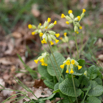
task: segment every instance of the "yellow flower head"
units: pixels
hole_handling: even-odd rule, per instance
[[[87,12],[85,11],[87,10],[83,9],[83,13]]]
[[[69,24],[69,21],[66,21],[66,24]]]
[[[69,73],[69,70],[67,68],[66,73]]]
[[[71,64],[75,65],[73,64],[75,64],[75,60],[71,60]]]
[[[48,18],[47,21],[50,22],[51,22],[51,18]]]
[[[82,26],[80,26],[79,29],[82,29]]]
[[[83,66],[79,66],[78,64],[78,69],[79,71],[82,67]]]
[[[66,62],[66,65],[70,65],[70,61],[68,59]]]
[[[80,32],[76,31],[76,35],[77,34]]]
[[[42,31],[39,35],[41,38],[43,35]]]
[[[34,61],[37,65],[38,61],[38,60],[34,60]]]
[[[77,16],[78,20],[79,22],[81,18],[80,16]]]
[[[63,14],[61,14],[61,18],[65,18],[65,15]]]
[[[68,14],[72,13],[73,11],[72,10],[68,10]]]
[[[64,36],[67,36],[67,33],[65,31]]]
[[[32,35],[35,35],[35,32],[32,32]]]
[[[74,72],[72,68],[70,72],[72,75]]]
[[[58,43],[60,41],[56,39],[55,38],[55,42]]]
[[[54,25],[58,24],[57,23],[57,21],[54,21]]]
[[[58,33],[54,35],[57,37],[59,37],[61,35]]]
[[[54,44],[51,40],[50,43],[51,45],[55,45]]]
[[[39,23],[40,26],[43,24]]]
[[[44,58],[43,58],[39,60],[41,61],[39,62],[44,63]]]
[[[60,68],[64,69],[64,65],[65,66],[63,63],[61,66],[60,64]]]
[[[30,25],[29,23],[28,28],[31,29],[32,27],[31,23]]]
[[[41,42],[42,44],[47,43],[44,38]]]

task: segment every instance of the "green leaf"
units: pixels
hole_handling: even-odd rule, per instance
[[[68,96],[76,97],[75,96],[75,94],[72,80],[71,78],[69,78],[65,79],[61,84],[60,82],[59,88],[62,93]],[[77,80],[75,78],[74,80],[76,88],[76,92],[77,96],[80,96],[81,92],[82,93],[81,89],[79,89],[77,88],[78,84]]]
[[[74,103],[76,99],[74,98],[76,97],[70,97],[61,93],[60,92],[60,97],[64,99],[60,100],[63,102],[60,103]]]
[[[101,103],[101,102],[98,98],[94,97],[88,97],[87,99],[87,103]]]
[[[42,78],[49,80],[53,79],[52,78],[52,77],[47,71],[47,67],[45,66],[43,66],[40,64],[39,63],[38,70]]]
[[[98,77],[98,78],[95,79],[96,82],[100,85],[102,85],[102,79]]]
[[[89,77],[91,79],[95,79],[97,76],[97,71],[98,71],[96,67],[96,66],[93,65],[87,69],[87,77]]]
[[[54,89],[53,93],[56,93],[60,91],[59,88],[59,83],[56,83],[54,87]]]
[[[96,81],[90,81],[91,87],[90,92],[89,90],[88,96],[98,96],[102,95],[103,91],[103,86],[97,84]]]
[[[52,89],[54,89],[54,84],[51,82],[47,80],[44,80],[45,85]]]
[[[54,54],[54,56],[52,55],[50,57],[49,61],[48,62],[47,70],[49,74],[52,76],[56,76],[56,74],[57,74],[58,77],[60,77],[61,76],[61,74],[63,72],[63,69],[60,68],[60,65],[62,65],[65,59],[64,58],[60,53],[56,52],[53,53]],[[55,59],[54,59],[55,56]],[[60,73],[61,70],[61,73]],[[58,70],[58,69],[60,69]],[[55,60],[56,60],[56,61]],[[58,65],[58,66],[57,66]],[[55,73],[56,72],[56,73]]]
[[[78,62],[80,66],[84,66],[85,64],[85,60],[81,59],[79,59]]]
[[[55,93],[53,93],[53,94],[46,98],[40,99],[43,100],[48,100],[52,99],[55,95]]]

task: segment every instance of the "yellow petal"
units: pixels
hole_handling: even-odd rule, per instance
[[[72,75],[74,72],[72,68],[70,72]]]
[[[79,66],[78,64],[78,69],[79,71],[82,67],[83,66]]]
[[[37,65],[38,61],[38,60],[34,60],[34,61]]]
[[[69,14],[73,12],[72,10],[69,10],[68,13]]]
[[[69,73],[69,70],[67,68],[66,73]]]
[[[61,67],[60,68],[64,69],[62,68],[64,68],[64,64],[59,66]]]

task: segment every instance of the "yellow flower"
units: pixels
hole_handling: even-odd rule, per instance
[[[79,66],[78,64],[78,69],[79,71],[82,67],[83,66]]]
[[[45,66],[45,63],[41,63],[42,66]]]
[[[47,21],[50,22],[51,22],[51,18],[48,18]]]
[[[79,22],[81,18],[80,16],[77,16],[78,20]]]
[[[54,44],[51,40],[50,43],[51,45],[55,45]]]
[[[38,61],[38,60],[34,60],[34,61],[37,65]]]
[[[66,24],[69,24],[68,20],[67,22],[66,20]]]
[[[39,36],[42,37],[43,35],[43,33],[40,33]]]
[[[75,65],[73,64],[75,64],[75,60],[71,60],[71,64]]]
[[[55,38],[55,42],[58,43],[60,41],[56,39]]]
[[[65,31],[64,36],[67,36],[67,33]]]
[[[32,35],[35,35],[35,32],[32,32]]]
[[[40,26],[43,24],[39,23]]]
[[[66,73],[69,73],[69,70],[67,68]]]
[[[73,11],[72,10],[68,10],[68,14],[72,13]]]
[[[74,72],[72,68],[70,72],[72,75]]]
[[[46,66],[47,66],[46,62],[45,65]]]
[[[30,25],[29,23],[28,28],[31,29],[32,27],[31,23]]]
[[[63,64],[59,66],[61,67],[60,68],[64,69],[62,68],[64,68],[64,64]]]
[[[41,42],[42,44],[47,43],[44,38]]]
[[[57,21],[54,21],[54,25],[58,24],[57,23]]]
[[[61,18],[64,18],[66,16],[63,14],[61,14]]]
[[[39,62],[44,63],[44,58],[43,58],[39,60],[41,61]]]
[[[82,26],[80,26],[79,29],[82,29]]]
[[[57,37],[59,37],[61,35],[58,33],[54,35]]]
[[[76,35],[77,34],[80,32],[76,31]]]
[[[66,62],[66,65],[70,65],[70,61],[68,59]]]
[[[83,13],[87,12],[85,11],[87,10],[83,9]]]

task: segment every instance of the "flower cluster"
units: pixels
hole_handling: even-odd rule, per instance
[[[48,18],[47,21],[46,20],[42,26],[41,23],[37,26],[39,27],[37,27],[34,25],[29,24],[28,27],[29,29],[33,28],[31,29],[36,29],[36,30],[32,32],[32,35],[36,34],[34,33],[39,33],[39,36],[42,38],[41,43],[44,44],[48,42],[50,42],[51,45],[55,44],[53,43],[53,39],[57,44],[59,41],[60,40],[56,39],[57,36],[57,38],[61,35],[58,33],[53,32],[55,31],[49,30],[54,27],[55,24],[56,26],[57,22],[58,21],[54,21],[54,23],[49,23],[51,22],[51,18]]]
[[[83,66],[80,66],[78,62],[76,60],[72,59],[69,57],[62,63],[64,64],[60,65],[60,66],[63,70],[66,64],[67,66],[66,74],[67,73],[71,72],[69,73],[73,74],[74,73],[73,69],[75,65],[75,68],[77,65],[79,71],[82,67]]]
[[[60,37],[61,40],[65,43],[69,41],[69,37],[68,39],[67,34],[65,31],[64,36],[64,38]]]
[[[33,61],[37,64],[40,60],[41,64],[41,65],[46,66],[47,66],[47,62],[49,54],[46,52],[45,53],[41,53],[43,54],[39,57],[37,57],[39,58]]]
[[[74,30],[78,35],[79,31],[78,33],[79,30],[77,29],[82,29],[82,27],[79,22],[80,22],[80,21],[84,16],[86,11],[87,10],[83,9],[82,14],[79,16],[78,16],[75,18],[73,14],[73,11],[71,10],[68,11],[69,17],[67,14],[66,16],[63,14],[61,14],[61,18],[65,18],[67,20],[66,23],[66,24],[73,23],[74,27]]]

